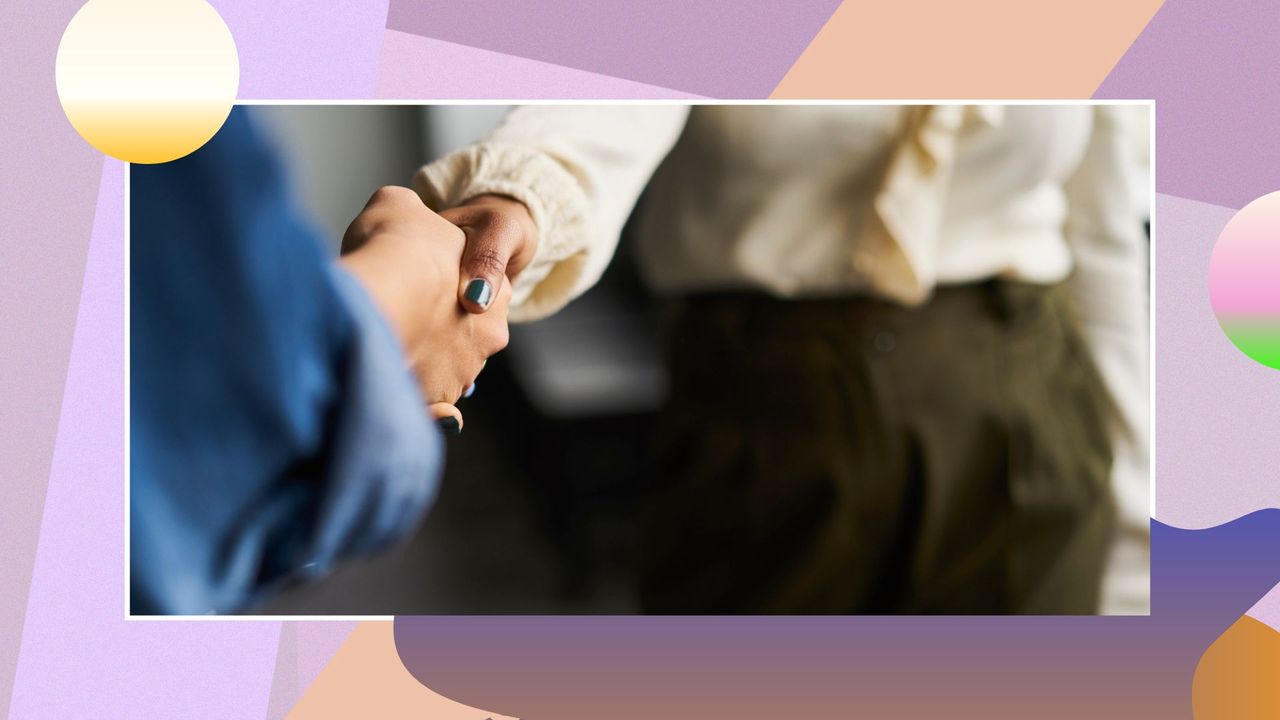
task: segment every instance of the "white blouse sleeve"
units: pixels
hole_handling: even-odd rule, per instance
[[[622,106],[527,106],[516,109],[485,139],[421,168],[412,185],[428,206],[436,210],[452,207],[480,194],[504,194],[526,204],[539,231],[539,245],[532,263],[515,279],[510,318],[515,321],[535,320],[554,313],[597,282],[612,257],[621,229],[650,177],[682,131],[688,111],[687,105]]]
[[[1066,186],[1069,208],[1065,231],[1075,259],[1075,270],[1068,284],[1086,339],[1111,399],[1114,454],[1113,489],[1119,512],[1119,526],[1103,587],[1103,612],[1140,613],[1149,612],[1150,452],[1151,447],[1149,353],[1149,245],[1142,224],[1150,218],[1149,170],[1145,159],[1149,125],[1148,106],[1101,106],[1095,109],[1092,135],[1080,168]]]

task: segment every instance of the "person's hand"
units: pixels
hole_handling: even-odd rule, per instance
[[[466,247],[462,257],[458,299],[459,304],[469,313],[486,313],[504,290],[509,291],[510,281],[531,262],[537,248],[539,232],[526,206],[517,200],[502,195],[480,195],[454,208],[441,211],[440,216],[459,227],[466,234]]]
[[[467,239],[463,230],[426,207],[412,189],[386,186],[376,191],[362,212],[353,220],[344,237],[342,265],[361,281],[402,342],[406,356],[434,418],[453,417],[461,428],[461,415],[454,404],[467,391],[489,356],[505,347],[508,340],[507,311],[510,295],[509,283],[498,285],[484,315],[469,314],[460,307],[457,297],[457,277]]]

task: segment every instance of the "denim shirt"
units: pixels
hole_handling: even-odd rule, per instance
[[[394,335],[357,282],[325,258],[317,234],[290,203],[280,165],[253,129],[244,108],[235,108],[219,133],[199,151],[169,164],[131,166],[130,414],[130,595],[133,614],[199,614],[232,612],[257,602],[286,580],[323,574],[340,558],[377,549],[413,530],[435,494],[444,451]]]

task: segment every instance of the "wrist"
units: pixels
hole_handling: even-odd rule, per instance
[[[509,231],[517,234],[521,239],[515,252],[507,262],[507,275],[513,278],[531,262],[536,253],[539,242],[539,229],[529,209],[524,202],[512,196],[494,193],[489,193],[474,196],[461,203],[458,207],[463,207],[494,216],[500,223],[509,226]]]
[[[521,201],[513,196],[495,193],[486,193],[473,196],[460,203],[459,206],[489,206],[518,215],[522,214],[530,219],[530,223],[532,223],[531,215],[526,205]]]
[[[360,282],[397,337],[407,358],[411,360],[419,356],[429,323],[422,315],[430,306],[431,294],[442,281],[435,277],[434,261],[422,243],[406,238],[385,237],[373,239],[358,249],[341,257],[338,263]]]

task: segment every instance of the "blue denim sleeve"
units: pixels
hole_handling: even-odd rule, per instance
[[[132,613],[219,614],[247,607],[287,580],[323,572],[341,557],[379,548],[413,529],[434,495],[443,447],[408,372],[396,339],[358,283],[324,257],[317,235],[290,204],[280,168],[239,107],[215,138],[196,153],[168,164],[131,166],[130,235],[130,592]]]

